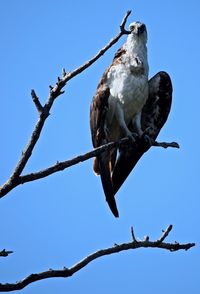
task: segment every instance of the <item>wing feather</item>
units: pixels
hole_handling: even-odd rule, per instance
[[[90,110],[90,124],[93,146],[98,147],[107,143],[108,141],[106,131],[106,115],[109,107],[108,102],[110,92],[109,88],[105,86],[106,73],[105,72],[101,81],[98,86],[97,91],[93,99]],[[95,173],[100,175],[103,188],[105,194],[106,200],[111,210],[116,217],[119,216],[114,196],[111,176],[113,161],[115,161],[115,157],[116,151],[112,150],[110,151],[106,151],[102,153],[94,159],[94,163],[93,168]]]
[[[149,80],[149,96],[145,105],[143,108],[142,113],[141,121],[143,130],[149,128],[149,132],[148,135],[155,140],[166,121],[168,117],[170,111],[172,99],[172,85],[170,77],[167,73],[162,71],[158,73]],[[143,138],[137,140],[133,146],[124,147],[119,151],[119,155],[113,171],[112,177],[113,189],[115,195],[119,189],[144,153],[149,150],[150,146]]]

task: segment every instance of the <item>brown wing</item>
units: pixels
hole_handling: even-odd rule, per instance
[[[166,72],[159,72],[153,77],[149,80],[149,97],[142,111],[142,116],[141,121],[143,130],[149,129],[148,135],[155,140],[166,121],[168,117],[170,111],[172,99],[172,85],[171,80],[169,76]],[[113,190],[115,195],[119,189],[144,153],[151,147],[143,138],[137,140],[135,145],[130,147],[121,148],[112,176]]]
[[[92,103],[90,109],[90,126],[92,138],[93,146],[98,147],[104,144],[108,143],[106,132],[106,116],[108,109],[108,100],[110,93],[109,87],[105,87],[106,72],[105,72],[101,81],[98,86],[96,94],[93,98]],[[112,166],[116,152],[116,150],[111,151],[106,151],[102,153],[94,159],[94,163],[93,168],[95,173],[100,175],[102,184],[106,199],[111,210],[116,217],[119,216],[114,196],[111,177]]]
[[[126,53],[126,50],[122,47],[118,49],[114,56],[113,60],[113,64],[115,64],[115,62],[121,62],[122,61],[121,56],[122,58],[122,55]]]

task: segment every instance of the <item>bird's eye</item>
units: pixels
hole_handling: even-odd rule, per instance
[[[135,27],[136,26],[132,25],[129,27],[130,31],[133,31]]]

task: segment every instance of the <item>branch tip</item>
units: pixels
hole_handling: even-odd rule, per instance
[[[126,23],[128,18],[131,13],[131,10],[128,10],[122,21],[120,25],[120,32],[123,34],[130,34],[130,31],[127,31],[125,28]]]
[[[180,147],[178,143],[176,142],[169,142],[171,143],[164,142],[160,142],[154,141],[153,146],[157,147],[161,147],[166,149],[167,148],[169,147],[174,148],[178,148],[179,150]]]
[[[162,230],[163,234],[161,236],[157,241],[158,243],[162,243],[164,240],[169,234],[173,227],[174,226],[170,224],[166,229],[167,230]]]
[[[133,242],[137,242],[136,238],[135,237],[134,231],[132,225],[131,228],[131,232],[132,240]]]
[[[144,241],[149,241],[149,236],[144,236]]]
[[[62,76],[63,78],[67,75],[66,74],[65,68],[62,68]]]
[[[13,251],[9,251],[5,249],[4,248],[1,252],[0,250],[0,257],[7,257],[8,255],[13,253]]]
[[[31,92],[31,96],[33,101],[35,105],[37,110],[38,110],[39,113],[42,113],[43,109],[43,107],[40,102],[38,96],[36,94],[34,89],[32,89]]]

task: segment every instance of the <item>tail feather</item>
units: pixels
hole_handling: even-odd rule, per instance
[[[119,215],[115,199],[113,189],[112,181],[111,177],[110,162],[110,152],[105,152],[101,154],[100,154],[98,158],[99,167],[101,179],[102,184],[106,200],[112,212],[115,217],[119,217]]]
[[[135,144],[134,148],[132,147],[124,149],[121,150],[114,168],[112,176],[113,190],[114,195],[116,194],[137,163],[142,156],[150,147],[148,143],[141,139],[136,143]]]

